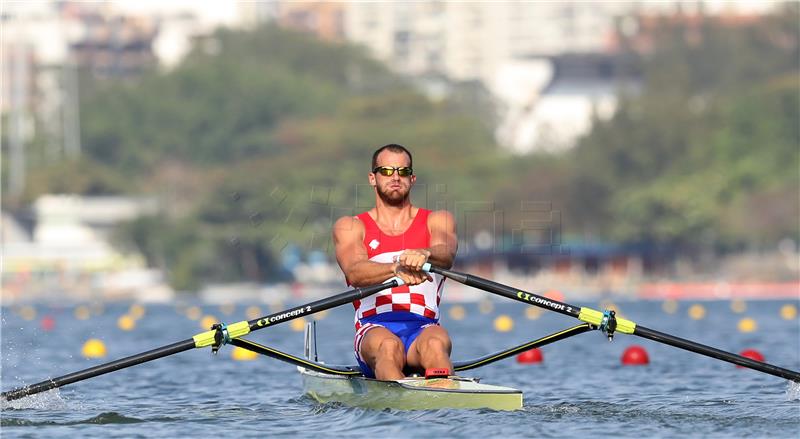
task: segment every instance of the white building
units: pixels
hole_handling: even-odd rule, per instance
[[[121,197],[83,197],[67,195],[44,195],[34,203],[30,222],[33,226],[30,232],[4,212],[0,226],[0,239],[2,243],[2,299],[5,303],[41,299],[53,299],[65,294],[74,300],[86,300],[99,297],[105,299],[117,298],[128,299],[133,297],[146,301],[163,301],[172,298],[172,291],[163,283],[162,272],[149,269],[139,253],[122,251],[111,246],[109,233],[113,225],[148,214],[153,215],[157,209],[156,200]]]
[[[412,75],[439,73],[455,81],[481,81],[498,100],[501,122],[496,134],[498,142],[513,151],[522,153],[534,150],[558,151],[570,147],[576,138],[589,130],[593,116],[609,117],[616,109],[616,92],[620,84],[609,78],[564,79],[554,66],[555,59],[570,54],[602,54],[614,51],[617,26],[634,32],[635,22],[629,19],[635,13],[649,14],[682,12],[693,13],[701,9],[706,13],[764,13],[777,6],[777,2],[712,0],[703,2],[693,0],[669,1],[587,1],[564,0],[535,2],[513,1],[451,2],[445,1],[405,2],[350,2],[346,3],[345,34],[349,40],[366,46],[375,57],[386,62],[397,71]]]

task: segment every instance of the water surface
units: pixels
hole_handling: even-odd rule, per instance
[[[593,436],[652,437],[797,437],[800,430],[800,389],[785,380],[621,333],[611,344],[598,332],[590,332],[544,347],[544,364],[524,366],[511,359],[468,372],[488,383],[521,388],[525,394],[524,410],[498,413],[490,410],[380,411],[319,404],[302,395],[301,382],[294,367],[266,357],[246,362],[232,360],[230,345],[213,357],[208,349],[185,352],[4,405],[0,422],[3,438],[32,437],[64,438],[83,437],[250,437],[335,437],[359,435],[373,437],[568,437]],[[189,338],[204,329],[171,306],[149,306],[133,331],[118,330],[117,319],[128,310],[128,304],[115,304],[87,320],[76,320],[73,307],[38,306],[35,320],[24,320],[15,309],[2,308],[2,390],[7,390]],[[645,326],[733,352],[758,348],[770,363],[800,371],[800,323],[780,318],[779,310],[787,301],[748,301],[745,313],[734,313],[727,302],[705,302],[707,317],[697,321],[689,319],[683,302],[676,314],[666,314],[658,302],[617,303],[623,316]],[[523,305],[498,298],[491,313],[482,314],[476,304],[465,304],[466,317],[458,322],[449,317],[445,305],[443,322],[454,339],[454,360],[479,357],[579,323],[574,319],[546,312],[534,320],[526,318]],[[341,307],[318,321],[320,358],[330,363],[352,363],[352,308]],[[287,323],[250,334],[255,341],[300,355],[303,337]],[[636,367],[619,365],[623,350],[634,343],[647,348],[652,364]],[[109,352],[104,360],[83,359],[80,354],[82,344],[89,338],[103,339]],[[245,319],[241,304],[228,316],[215,306],[202,307],[204,312],[230,323]],[[512,331],[503,333],[493,330],[493,320],[502,313],[515,319]],[[755,319],[759,328],[750,334],[737,331],[737,322],[746,316]],[[43,315],[53,316],[55,328],[46,332],[40,325]],[[598,304],[573,302],[598,308]]]

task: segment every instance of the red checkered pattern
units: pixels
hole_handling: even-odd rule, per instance
[[[394,288],[389,292],[381,293],[373,297],[353,302],[356,312],[356,329],[360,329],[359,319],[372,316],[382,313],[402,311],[418,314],[434,320],[439,318],[438,306],[441,296],[441,288],[443,284],[443,279],[439,279],[439,286],[433,295],[427,294],[433,285],[432,281],[413,287],[416,292],[411,292],[409,287],[405,286]],[[433,300],[427,298],[432,296]]]
[[[410,312],[438,321],[439,315],[439,307],[444,280],[442,276],[432,273],[433,280],[414,286],[403,285],[354,302],[355,312],[355,323],[357,331],[361,326],[359,319],[387,312]],[[406,249],[428,248],[430,244],[430,236],[427,226],[427,217],[430,211],[420,208],[417,215],[408,230],[402,235],[384,235],[367,212],[357,216],[365,226],[365,237],[363,243],[371,261],[389,263],[393,261],[393,257],[400,254]]]

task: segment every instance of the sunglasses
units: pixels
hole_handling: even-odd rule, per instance
[[[410,167],[400,167],[382,166],[374,168],[372,172],[376,174],[379,173],[384,176],[392,176],[396,170],[398,175],[402,177],[406,177],[413,174],[413,169]]]

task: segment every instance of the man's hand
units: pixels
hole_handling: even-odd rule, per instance
[[[427,273],[422,271],[422,267],[428,261],[428,257],[432,254],[428,250],[422,249],[414,249],[412,250],[406,250],[402,253],[394,258],[395,260],[392,270],[396,276],[403,280],[407,285],[418,285],[426,281],[431,281],[434,279]]]
[[[426,272],[417,270],[409,269],[400,265],[399,262],[393,263],[393,270],[394,274],[402,280],[405,284],[410,286],[417,285],[423,283],[427,281],[432,281],[432,277]]]
[[[421,271],[422,267],[427,261],[431,254],[430,250],[424,249],[408,249],[397,257],[397,261],[401,267],[411,270],[417,271]]]

